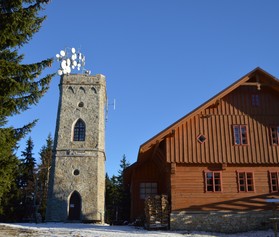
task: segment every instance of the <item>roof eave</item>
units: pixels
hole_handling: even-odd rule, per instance
[[[265,71],[259,67],[258,67],[248,73],[232,84],[211,98],[201,105],[172,124],[162,131],[151,138],[141,145],[139,150],[138,157],[139,159],[140,154],[146,151],[151,147],[162,140],[167,136],[171,134],[174,129],[187,119],[187,120],[198,114],[209,106],[213,104],[238,87],[242,84],[248,81],[255,72],[258,71],[263,73],[274,80],[278,83],[278,79]]]

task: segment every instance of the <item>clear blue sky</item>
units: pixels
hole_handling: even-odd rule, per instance
[[[22,50],[25,54],[25,63],[31,63],[50,57],[54,57],[62,49],[69,47],[79,48],[86,57],[86,68],[91,70],[93,75],[104,74],[107,79],[107,92],[110,103],[116,98],[116,111],[110,105],[106,130],[106,150],[107,160],[106,164],[108,175],[117,174],[124,153],[131,164],[136,161],[140,145],[244,75],[258,66],[279,78],[279,0],[273,0],[152,0],[53,0],[42,13],[47,15],[47,19],[40,30]],[[39,121],[30,135],[35,143],[34,153],[36,158],[49,133],[54,135],[59,93],[58,87],[59,79],[58,75],[53,78],[50,89],[38,104],[22,114],[10,119],[10,124],[19,127],[38,117]],[[48,72],[56,72],[59,66],[57,61]],[[19,155],[25,147],[25,139],[18,151]]]

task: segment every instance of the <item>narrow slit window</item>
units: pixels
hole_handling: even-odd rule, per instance
[[[85,128],[85,124],[83,120],[79,119],[76,123],[74,127],[74,133],[73,140],[76,141],[85,141],[85,133],[86,129]]]

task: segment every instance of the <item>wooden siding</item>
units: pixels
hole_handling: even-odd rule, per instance
[[[144,182],[150,182],[158,180],[158,194],[169,194],[172,211],[188,210],[197,211],[218,210],[223,211],[227,210],[234,211],[257,210],[269,209],[265,199],[273,197],[278,198],[279,193],[270,193],[268,170],[279,171],[279,146],[271,143],[270,126],[279,126],[279,81],[261,69],[257,68],[227,88],[144,143],[140,147],[137,161],[126,173],[130,181],[132,205],[131,204],[132,219],[143,216],[144,201],[139,199],[139,183]],[[204,175],[205,170],[222,171],[222,192],[205,192]],[[238,192],[237,171],[253,172],[255,185],[255,192]],[[247,129],[248,145],[235,145],[233,135],[233,125],[246,125]],[[252,95],[259,95],[259,106],[252,106]],[[197,140],[198,135],[205,135],[206,139],[203,143]]]
[[[187,120],[173,130],[173,135],[166,137],[167,157],[167,162],[185,163],[192,164],[218,163],[239,164],[279,164],[279,146],[271,145],[270,125],[279,125],[279,95],[272,90],[264,87],[259,91],[253,86],[241,86],[211,106],[207,108],[199,114]],[[232,126],[240,124],[247,125],[248,145],[234,145]],[[251,96],[258,93],[260,100],[260,105],[253,107],[251,103]],[[197,138],[199,134],[203,134],[207,139],[204,143],[198,142]]]
[[[171,175],[172,211],[186,210],[199,211],[207,211],[211,210],[218,211],[222,210],[223,211],[228,210],[233,211],[256,210],[270,209],[270,206],[267,204],[265,199],[273,197],[278,198],[278,193],[271,193],[270,190],[269,175],[268,170],[275,170],[279,171],[279,167],[243,167],[231,166],[226,168],[226,170],[220,170],[221,166],[188,166],[180,164],[176,166],[176,173]],[[221,171],[222,179],[222,192],[205,192],[204,171],[211,170],[219,170]],[[255,192],[238,192],[237,171],[248,171],[254,173]]]
[[[168,174],[162,171],[161,167],[159,167],[155,159],[150,159],[145,162],[133,168],[133,173],[130,178],[131,204],[131,208],[130,219],[133,220],[136,218],[144,217],[144,200],[140,198],[140,183],[147,183],[154,182],[158,184],[157,188],[158,194],[165,194],[169,195],[170,185],[170,181],[169,183],[170,178]]]

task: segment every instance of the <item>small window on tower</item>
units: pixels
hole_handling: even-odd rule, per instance
[[[93,93],[97,94],[97,90],[93,87],[90,89],[94,92]]]
[[[74,94],[74,91],[72,87],[70,86],[67,90],[68,93],[70,93]]]
[[[84,88],[82,87],[79,88],[80,92],[85,93],[86,93]]]
[[[85,124],[83,120],[79,119],[76,123],[74,127],[74,133],[73,140],[76,141],[85,141],[85,130],[86,132]]]
[[[73,173],[75,176],[79,175],[80,171],[77,169],[76,168],[73,172]]]

